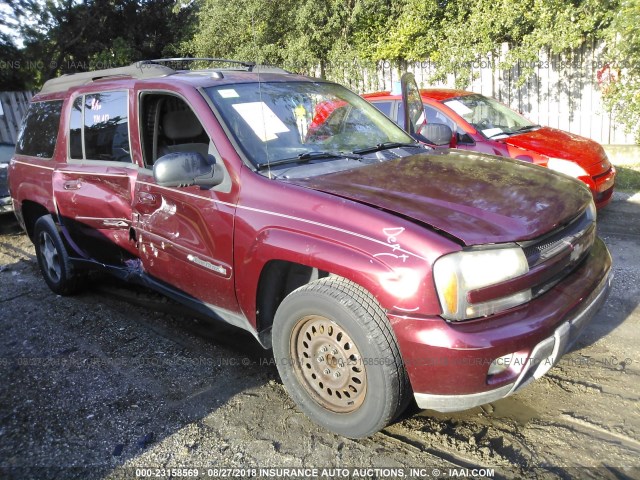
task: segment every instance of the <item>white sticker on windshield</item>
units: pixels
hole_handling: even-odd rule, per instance
[[[235,98],[239,97],[238,93],[233,89],[222,89],[217,91],[222,98]]]
[[[459,115],[462,116],[472,113],[472,110],[458,100],[451,100],[443,103],[446,105]]]
[[[488,128],[490,129],[486,129],[482,130],[482,132],[486,137],[491,138],[496,138],[496,136],[500,134],[504,134],[503,130],[500,128]]]
[[[233,107],[259,138],[264,142],[276,139],[278,133],[282,133],[291,131],[287,127],[267,105],[263,102],[252,102],[248,103],[233,104]]]

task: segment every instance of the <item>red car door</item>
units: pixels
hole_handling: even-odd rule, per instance
[[[70,108],[68,160],[55,170],[52,177],[53,194],[59,218],[64,228],[65,237],[78,256],[115,266],[137,255],[136,247],[130,239],[132,192],[139,168],[132,163],[129,149],[128,90],[79,95],[71,101]]]
[[[142,124],[140,135],[145,168],[140,170],[135,186],[133,208],[139,253],[143,268],[151,277],[171,285],[183,293],[206,304],[230,311],[236,311],[238,307],[235,298],[232,241],[236,191],[232,189],[230,180],[213,189],[202,189],[196,186],[171,188],[157,185],[152,170],[154,161],[165,153],[190,152],[196,151],[204,156],[212,154],[218,163],[222,161],[200,119],[185,100],[175,95],[153,91],[139,95],[139,110],[142,118],[153,118],[148,124]]]

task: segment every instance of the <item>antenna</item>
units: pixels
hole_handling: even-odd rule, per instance
[[[263,125],[263,129],[266,133],[265,115],[264,108],[263,109],[264,103],[262,99],[260,71],[259,67],[256,71],[258,79],[258,85],[260,105],[262,117]],[[256,60],[255,65],[259,64],[258,63],[258,51],[257,38],[255,26],[255,11],[252,11],[252,29],[254,44],[254,50],[256,53]],[[268,178],[272,180],[272,176],[270,168],[269,145],[268,141],[265,136],[265,150],[267,162],[267,170]]]

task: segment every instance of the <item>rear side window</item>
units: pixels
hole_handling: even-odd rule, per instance
[[[372,102],[373,105],[384,114],[388,117],[391,118],[392,103],[391,101],[380,101],[376,102]]]
[[[24,155],[42,158],[52,158],[56,144],[63,101],[57,100],[55,101],[44,101],[31,103],[23,121],[21,131],[16,144],[16,153]]]
[[[129,142],[128,119],[128,97],[127,92],[121,91],[91,94],[76,98],[72,107],[70,120],[69,143],[69,154],[71,159],[131,162]]]

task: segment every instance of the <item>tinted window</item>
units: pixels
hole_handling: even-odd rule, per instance
[[[126,92],[106,92],[97,94],[85,95],[84,100],[84,138],[85,160],[99,160],[131,162],[129,143],[128,124],[128,97]]]
[[[383,101],[379,102],[372,102],[372,103],[377,109],[383,113],[388,117],[391,118],[391,114],[392,102],[390,101]]]
[[[43,158],[52,158],[56,144],[62,105],[63,101],[51,101],[35,102],[31,104],[27,113],[23,121],[21,131],[16,146],[16,153],[31,156]]]
[[[72,108],[70,120],[69,145],[70,153],[70,158],[79,160],[83,159],[82,144],[82,111],[83,97],[78,97],[74,102]]]

